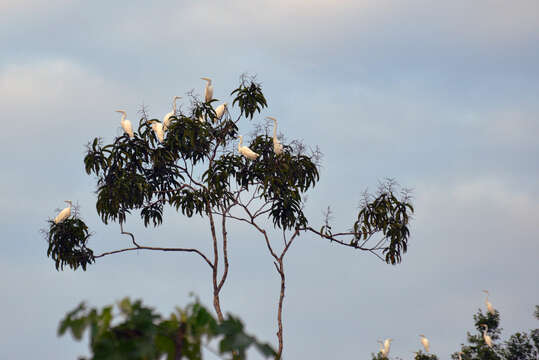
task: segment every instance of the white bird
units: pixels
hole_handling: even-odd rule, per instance
[[[429,341],[423,334],[418,335],[422,337],[421,340],[420,340],[425,349],[425,350],[428,354],[430,348]]]
[[[208,102],[212,100],[213,98],[213,91],[212,80],[209,78],[203,77],[200,79],[207,81],[207,84],[205,88],[205,102]]]
[[[131,122],[128,120],[126,120],[126,112],[122,110],[118,110],[115,112],[122,113],[121,122],[121,126],[126,134],[128,134],[131,139],[134,137],[132,126]]]
[[[390,344],[393,339],[389,338],[386,338],[384,342],[384,349],[383,354],[386,358],[388,356],[390,349]]]
[[[488,300],[489,292],[487,290],[483,290],[487,295],[485,302],[487,309],[487,310],[490,314],[495,315],[495,311],[492,305]]]
[[[383,356],[385,356],[384,353],[384,345],[383,341],[379,340],[376,341],[379,343],[380,343],[380,348],[379,352],[382,353]]]
[[[491,348],[492,348],[492,340],[490,336],[488,335],[487,334],[488,329],[488,325],[484,324],[481,324],[481,326],[485,327],[485,330],[483,330],[483,337],[486,344]]]
[[[214,119],[214,122],[221,119],[227,107],[227,103],[226,102],[220,105],[215,109],[216,115],[216,119]]]
[[[152,129],[155,133],[160,143],[161,143],[164,141],[164,137],[163,124],[161,123],[157,120],[150,120],[149,122],[151,125]]]
[[[62,222],[66,219],[71,215],[71,211],[72,201],[68,200],[67,200],[63,202],[65,202],[69,204],[69,206],[65,208],[55,217],[54,222],[56,224],[58,224]]]
[[[163,131],[167,131],[167,129],[170,124],[170,117],[175,116],[176,112],[176,100],[182,98],[179,96],[174,96],[173,101],[173,111],[172,111],[168,113],[164,116],[162,124],[163,124]]]
[[[246,146],[242,146],[243,140],[243,138],[240,134],[239,139],[240,141],[238,145],[238,149],[239,153],[243,155],[245,157],[251,160],[256,160],[259,155]]]
[[[268,117],[270,116],[266,117],[271,120],[273,120],[274,124],[273,135],[273,147],[274,151],[277,155],[282,154],[283,150],[283,146],[279,141],[277,138],[276,134],[277,126],[277,120],[273,117]]]

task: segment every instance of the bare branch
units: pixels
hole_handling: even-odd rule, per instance
[[[197,249],[187,248],[170,248],[154,247],[140,246],[136,246],[136,247],[120,249],[103,253],[99,255],[93,257],[98,258],[113,254],[119,253],[136,250],[151,250],[155,251],[176,252],[192,252],[197,254],[201,256],[213,270],[213,265],[209,260],[202,252]]]

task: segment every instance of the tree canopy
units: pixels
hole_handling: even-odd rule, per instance
[[[84,160],[86,173],[96,178],[96,211],[104,224],[119,223],[121,235],[129,236],[131,246],[95,254],[89,246],[89,239],[92,234],[76,212],[67,220],[57,224],[50,219],[47,234],[49,246],[48,254],[55,262],[57,268],[85,269],[99,258],[133,250],[184,252],[198,255],[208,266],[212,273],[213,305],[219,321],[225,320],[220,303],[220,293],[227,279],[229,265],[228,248],[229,234],[227,225],[232,221],[249,224],[260,236],[272,259],[273,264],[281,280],[277,313],[279,346],[276,357],[280,358],[283,346],[282,310],[285,291],[285,255],[296,239],[309,234],[318,236],[334,244],[373,254],[388,264],[399,264],[407,250],[410,233],[409,224],[414,210],[408,190],[403,190],[392,180],[383,181],[375,194],[364,193],[357,214],[351,215],[349,229],[334,231],[331,221],[329,208],[323,223],[317,226],[305,214],[306,194],[315,187],[320,178],[320,151],[297,140],[278,139],[269,135],[270,123],[256,118],[268,105],[260,83],[253,78],[242,76],[239,86],[229,93],[233,97],[231,109],[221,104],[224,113],[217,114],[213,106],[217,99],[202,101],[190,93],[190,108],[184,112],[179,110],[167,119],[166,132],[158,119],[151,119],[144,108],[141,112],[141,117],[132,137],[127,132],[107,144],[98,137],[89,142]],[[213,253],[208,254],[195,247],[164,247],[144,245],[137,241],[136,235],[123,229],[129,219],[137,211],[145,227],[159,227],[165,220],[164,212],[167,207],[188,218],[198,216],[207,219]],[[238,143],[240,132],[239,126],[252,121],[257,121],[248,148],[259,155],[252,158],[243,155]],[[282,232],[282,236],[272,237],[272,230]],[[276,141],[282,145],[282,151],[275,151]],[[265,219],[271,220],[269,227]]]

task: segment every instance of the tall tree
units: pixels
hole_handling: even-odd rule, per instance
[[[409,222],[413,209],[408,191],[402,191],[390,180],[382,183],[375,194],[364,194],[359,211],[351,219],[349,229],[335,231],[332,226],[329,207],[324,222],[315,227],[304,212],[306,195],[319,181],[320,151],[312,150],[300,141],[281,139],[281,146],[276,143],[277,138],[269,136],[272,122],[260,122],[248,146],[249,151],[238,144],[239,125],[251,120],[268,105],[260,84],[252,78],[242,76],[239,86],[230,93],[234,97],[231,108],[221,107],[217,114],[212,104],[218,100],[212,98],[202,101],[191,95],[191,108],[186,112],[177,112],[167,120],[167,131],[163,133],[159,122],[144,111],[134,135],[124,134],[105,146],[99,137],[90,142],[84,161],[86,172],[97,177],[97,193],[96,210],[104,223],[118,222],[121,234],[129,238],[131,246],[96,254],[88,247],[89,229],[76,212],[69,218],[57,224],[51,220],[47,235],[49,243],[48,255],[55,261],[57,269],[86,267],[98,259],[115,254],[137,250],[190,253],[200,257],[210,270],[213,293],[213,305],[219,321],[224,321],[220,298],[221,291],[227,279],[229,267],[228,244],[230,240],[229,223],[233,221],[247,224],[259,234],[272,259],[273,265],[280,279],[277,310],[277,333],[278,343],[277,358],[281,357],[284,342],[282,312],[286,286],[285,256],[298,237],[313,234],[338,245],[373,254],[389,264],[398,264],[407,250],[409,234]],[[167,205],[188,218],[197,215],[207,219],[212,251],[208,254],[195,247],[162,247],[143,244],[125,226],[130,214],[138,210],[145,226],[159,226],[164,221],[163,212]],[[203,233],[200,242],[208,237]],[[287,127],[283,121],[280,128]]]

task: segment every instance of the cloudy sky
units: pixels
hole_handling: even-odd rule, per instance
[[[395,338],[390,355],[409,360],[420,345],[418,334],[425,333],[441,360],[456,351],[473,325],[472,315],[485,304],[482,289],[490,290],[492,303],[501,312],[504,335],[539,327],[531,312],[539,301],[539,182],[539,4],[536,0],[412,1],[371,0],[330,2],[317,0],[227,1],[119,1],[115,2],[71,0],[3,0],[0,4],[0,106],[4,128],[0,135],[0,150],[3,155],[0,206],[0,290],[0,359],[73,359],[88,352],[87,344],[55,336],[59,320],[83,299],[97,307],[125,297],[140,298],[164,314],[187,303],[192,290],[210,305],[210,274],[198,258],[183,254],[130,253],[102,259],[85,272],[57,272],[46,254],[46,245],[39,232],[67,198],[79,203],[83,217],[95,233],[91,245],[96,251],[127,246],[116,225],[105,227],[95,213],[94,179],[85,175],[82,162],[86,142],[98,135],[109,141],[120,134],[118,108],[126,109],[133,122],[142,103],[159,119],[169,110],[172,96],[203,91],[202,75],[213,78],[216,98],[226,100],[243,72],[258,75],[270,106],[261,116],[277,116],[283,134],[320,147],[324,154],[321,182],[309,195],[307,210],[315,227],[320,225],[323,208],[332,205],[337,229],[351,225],[362,191],[376,188],[378,180],[391,176],[414,191],[416,213],[408,253],[400,266],[385,265],[374,256],[337,247],[310,236],[302,236],[287,256],[288,283],[284,314],[285,330],[285,359],[367,359],[378,350],[377,338]],[[222,309],[242,316],[252,334],[274,343],[279,280],[262,240],[245,227],[231,228],[231,272],[222,297]],[[128,219],[128,227],[146,244],[207,246],[207,224],[201,219],[187,220],[169,210],[166,223],[157,230],[145,230],[136,217]],[[240,130],[248,135],[253,124],[243,123]]]

